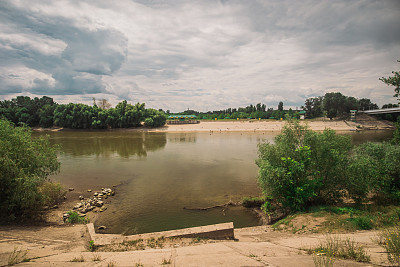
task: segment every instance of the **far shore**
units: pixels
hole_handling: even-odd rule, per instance
[[[54,128],[42,129],[44,128],[33,128],[34,131],[116,131],[135,131],[158,132],[280,132],[287,121],[267,120],[239,120],[237,121],[201,121],[197,124],[179,124],[170,125],[166,124],[165,126],[156,128],[149,128],[145,127],[116,129],[94,130],[87,129],[79,130],[74,129]],[[322,131],[326,129],[331,129],[337,131],[349,131],[372,130],[390,130],[394,128],[392,123],[373,119],[354,122],[343,120],[332,120],[327,119],[323,120],[307,120],[301,121],[301,124],[308,125],[311,130],[316,131]]]

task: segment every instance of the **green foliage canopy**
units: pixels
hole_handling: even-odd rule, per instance
[[[14,127],[10,121],[0,119],[0,180],[1,184],[0,191],[0,218],[15,218],[28,215],[36,212],[46,203],[48,195],[43,194],[43,187],[48,181],[48,176],[58,172],[60,166],[56,154],[57,148],[50,145],[49,140],[45,138],[32,138],[30,129],[25,127]]]
[[[351,148],[351,141],[349,137],[335,135],[335,132],[331,130],[326,130],[322,133],[317,133],[312,131],[296,122],[292,122],[285,125],[281,134],[276,137],[274,144],[267,143],[259,145],[259,158],[256,163],[260,167],[259,172],[259,183],[266,195],[270,196],[292,210],[301,210],[311,203],[318,200],[327,203],[337,202],[343,194],[342,190],[346,183],[342,178],[343,169],[347,163],[346,159],[346,155]]]
[[[395,93],[393,96],[398,98],[399,102],[400,100],[400,72],[398,71],[392,71],[393,76],[390,76],[386,78],[384,77],[382,77],[378,80],[380,80],[389,86],[393,86],[395,87],[394,89]],[[399,60],[398,62],[400,62]],[[400,102],[399,103],[400,105]]]
[[[373,193],[376,201],[380,201],[384,203],[400,203],[400,146],[395,141],[379,143],[366,143],[354,148],[351,143],[351,137],[338,135],[332,130],[328,129],[321,133],[314,132],[296,122],[290,122],[285,125],[280,135],[276,136],[274,144],[269,143],[259,144],[259,157],[256,162],[259,167],[259,175],[258,182],[267,198],[269,197],[280,203],[283,207],[293,211],[303,210],[313,203],[323,204],[321,203],[334,204],[342,201],[344,197],[350,197],[359,204],[367,199],[369,193]]]

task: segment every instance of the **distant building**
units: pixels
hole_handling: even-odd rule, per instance
[[[303,111],[299,111],[298,113],[300,116],[300,120],[304,120],[305,118],[306,111],[302,110]]]
[[[197,120],[195,115],[169,115],[168,117],[167,124],[196,124],[201,122]]]

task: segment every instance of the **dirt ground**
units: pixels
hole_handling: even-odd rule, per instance
[[[196,242],[187,240],[183,242],[182,240],[169,242],[168,246],[136,250],[116,251],[100,249],[94,252],[89,251],[89,239],[85,225],[61,226],[23,227],[0,227],[0,266],[6,266],[10,260],[10,256],[20,252],[17,266],[159,266],[163,265],[174,266],[314,266],[313,258],[306,250],[315,247],[327,237],[323,234],[307,233],[296,233],[275,230],[270,226],[263,226],[235,229],[235,240],[216,241],[212,240]],[[383,249],[376,244],[377,231],[359,231],[352,233],[334,235],[343,240],[349,238],[365,248],[371,259],[371,263],[359,263],[352,261],[336,260],[333,266],[388,266],[388,262]]]

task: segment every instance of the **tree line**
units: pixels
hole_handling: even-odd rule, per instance
[[[257,119],[259,118],[264,119],[268,119],[293,118],[299,118],[300,116],[297,111],[290,109],[284,111],[283,104],[282,100],[278,105],[278,109],[274,110],[273,108],[267,108],[265,104],[259,103],[255,105],[251,104],[245,107],[223,109],[223,110],[210,111],[206,112],[201,112],[193,110],[187,110],[176,114],[178,115],[196,115],[197,119],[211,120],[220,119]]]
[[[377,109],[379,108],[377,104],[371,102],[371,100],[366,98],[358,99],[354,97],[350,96],[346,96],[338,92],[331,92],[326,94],[323,96],[315,97],[306,99],[304,106],[301,107],[305,110],[308,118],[314,118],[323,116],[325,114],[329,118],[334,118],[338,116],[346,115],[352,110],[364,110]]]
[[[142,121],[147,127],[156,127],[165,125],[166,121],[166,116],[164,112],[150,108],[146,109],[144,103],[130,104],[125,100],[119,103],[113,109],[106,100],[94,101],[93,105],[69,103],[70,104],[58,104],[51,98],[47,96],[31,98],[27,96],[19,96],[11,100],[0,101],[0,117],[3,117],[17,125],[26,125],[32,127],[49,127],[56,126],[74,129],[99,129],[136,127],[141,126]]]
[[[104,99],[97,101],[94,98],[93,105],[71,103],[67,104],[58,104],[51,98],[46,96],[31,98],[27,96],[19,96],[11,100],[0,101],[0,116],[18,125],[22,124],[33,127],[49,127],[56,126],[74,129],[96,129],[119,128],[138,127],[143,123],[149,127],[156,127],[165,125],[169,111],[146,109],[144,103],[130,104],[125,100],[117,104],[114,108]],[[367,110],[380,108],[368,98],[357,99],[351,96],[346,96],[338,92],[330,92],[323,96],[308,98],[300,110],[284,109],[284,103],[280,101],[276,109],[270,108],[261,103],[253,104],[243,107],[204,112],[188,110],[175,114],[180,115],[196,115],[197,119],[203,120],[228,119],[300,119],[300,111],[305,111],[305,115],[308,119],[324,116],[331,118],[347,116],[351,110]],[[382,108],[399,106],[395,104],[385,104]],[[381,118],[391,120],[390,113]]]
[[[192,110],[188,110],[177,114],[180,115],[196,115],[198,119],[259,119],[257,118],[266,119],[283,119],[300,118],[299,111],[305,111],[306,118],[314,118],[324,116],[332,119],[338,116],[344,116],[349,114],[351,110],[362,110],[379,109],[378,105],[374,103],[369,99],[365,98],[360,99],[350,96],[346,96],[338,92],[330,92],[332,93],[327,93],[323,96],[315,97],[306,99],[303,107],[302,105],[300,110],[284,109],[284,104],[281,100],[278,104],[277,109],[267,108],[265,104],[259,103],[255,105],[251,105],[244,107],[232,108],[216,111],[200,112]]]

